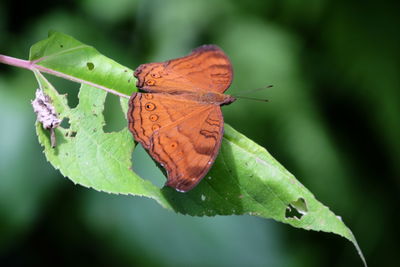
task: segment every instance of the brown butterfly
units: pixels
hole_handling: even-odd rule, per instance
[[[232,65],[226,54],[218,47],[214,45],[204,45],[194,50],[187,56],[158,63],[141,64],[134,72],[137,82],[136,86],[147,93],[133,93],[130,99],[128,115],[129,129],[134,137],[167,172],[168,178],[166,185],[172,187],[181,192],[186,192],[196,186],[207,173],[211,167],[219,151],[223,135],[224,122],[220,106],[229,104],[235,101],[234,97],[222,94],[231,84],[233,76]]]

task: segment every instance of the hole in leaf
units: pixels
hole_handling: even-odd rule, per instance
[[[301,219],[303,215],[305,215],[308,211],[307,205],[304,199],[305,198],[300,198],[295,201],[291,202],[287,207],[286,209],[285,216],[286,218],[290,218]]]
[[[60,48],[63,48],[64,47],[61,43],[60,46]]]
[[[141,145],[137,145],[134,150],[132,160],[132,167],[133,171],[143,178],[150,181],[158,187],[162,188],[166,181],[166,179],[160,168],[155,167],[158,165],[152,159]]]
[[[68,103],[68,106],[72,108],[76,107],[79,101],[78,98],[78,94],[80,86],[80,84],[75,82],[70,81],[65,79],[60,79],[60,78],[48,75],[45,75],[46,77],[58,92],[60,94],[66,94]]]
[[[121,109],[120,101],[119,97],[108,93],[104,104],[104,109],[103,113],[105,122],[105,124],[103,128],[103,131],[107,133],[115,131],[119,131],[125,127],[127,126],[127,121]]]
[[[94,64],[91,62],[87,62],[87,64],[86,64],[89,70],[93,70],[94,68]]]
[[[67,137],[75,137],[77,133],[76,131],[69,131],[64,135]]]
[[[68,118],[64,118],[61,123],[60,126],[61,127],[65,129],[69,129],[70,127],[69,119]]]

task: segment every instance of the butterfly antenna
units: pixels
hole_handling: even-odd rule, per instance
[[[235,98],[242,99],[257,101],[262,102],[269,102],[269,100],[267,99],[254,98],[250,97],[240,96],[234,96]]]
[[[252,100],[262,102],[269,102],[269,100],[268,99],[264,99],[249,97],[241,95],[232,95],[233,97],[241,99]],[[273,85],[269,85],[260,88],[252,89],[241,92],[242,93],[247,93],[254,92],[266,89],[273,87]]]
[[[245,93],[244,94],[252,93],[262,90],[267,89],[273,87],[273,85],[266,85],[268,86],[261,87],[259,88],[246,90],[241,92],[241,94]]]

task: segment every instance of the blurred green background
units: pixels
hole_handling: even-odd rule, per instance
[[[127,0],[41,1],[28,6],[16,1],[0,1],[0,54],[27,59],[30,45],[46,37],[49,29],[61,31],[97,48],[103,54],[133,69],[140,64],[182,56],[199,45],[211,43],[221,46],[231,58],[234,66],[235,77],[229,93],[238,93],[272,84],[273,88],[248,95],[270,99],[269,103],[241,100],[223,108],[226,122],[264,147],[290,171],[322,202],[343,219],[356,236],[370,266],[395,266],[397,261],[400,237],[395,217],[399,203],[400,159],[400,71],[399,1],[268,0],[264,1],[159,0],[137,1]],[[30,104],[37,85],[31,72],[0,64],[0,265],[5,266],[39,265],[156,266],[361,266],[361,262],[351,244],[344,239],[330,234],[304,231],[269,220],[247,216],[203,218],[183,216],[164,210],[152,200],[135,197],[111,195],[77,186],[62,176],[47,163],[34,132],[35,117]],[[118,129],[126,125],[114,95],[107,98],[106,111],[107,131]],[[142,149],[134,152],[137,171],[145,177],[152,177],[162,185],[160,173]],[[78,85],[52,78],[61,92],[68,92],[71,103],[75,104]]]

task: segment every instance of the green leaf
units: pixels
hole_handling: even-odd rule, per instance
[[[107,133],[103,131],[104,122],[103,113],[106,92],[85,84],[81,86],[79,94],[79,105],[75,108],[70,108],[64,96],[60,95],[38,70],[34,72],[41,87],[51,98],[60,118],[69,120],[69,128],[60,127],[56,129],[57,145],[55,149],[51,147],[49,133],[38,124],[36,128],[39,141],[43,146],[47,160],[64,175],[75,183],[101,191],[112,193],[138,195],[154,199],[162,206],[177,212],[194,216],[237,215],[247,214],[276,220],[302,229],[335,233],[348,239],[355,245],[360,256],[365,263],[363,256],[352,233],[339,217],[322,204],[298,181],[263,148],[225,124],[225,132],[220,152],[211,170],[196,188],[184,194],[166,187],[160,189],[147,180],[141,178],[131,170],[131,157],[134,147],[134,141],[126,127],[119,132]],[[85,77],[101,86],[115,85],[126,68],[115,63],[107,79],[96,76],[90,76],[84,66],[88,61],[93,62],[95,66],[105,66],[112,61],[100,55],[92,48],[61,34],[53,34],[49,38],[35,45],[31,51],[33,59],[42,58],[41,64],[46,61],[46,67],[50,66],[44,55],[50,56],[52,69],[63,70],[64,74],[76,77]],[[68,51],[84,49],[90,50],[85,57],[81,56],[74,61],[77,67],[67,68],[64,63],[69,52],[60,52],[60,42]],[[121,101],[122,108],[126,113],[127,101]]]
[[[80,102],[77,107],[72,109],[68,107],[65,96],[59,94],[40,72],[34,72],[40,86],[51,99],[61,119],[68,120],[69,128],[57,127],[56,132],[57,147],[53,148],[49,142],[49,133],[37,122],[36,128],[40,143],[45,147],[44,151],[47,158],[55,168],[60,170],[63,175],[68,177],[75,183],[101,191],[126,194],[132,193],[136,195],[152,196],[156,197],[157,189],[148,181],[142,179],[130,170],[131,166],[131,155],[134,147],[134,143],[130,133],[126,128],[120,132],[104,133],[103,129],[104,123],[103,111],[105,98],[107,93],[86,85],[82,85],[79,95]]]
[[[91,46],[86,45],[65,34],[54,32],[48,38],[37,43],[31,47],[29,59],[34,63],[35,68],[42,72],[46,72],[61,77],[100,88],[115,93],[120,93],[120,96],[130,96],[134,90],[135,92],[133,71],[100,54],[96,49]]]

